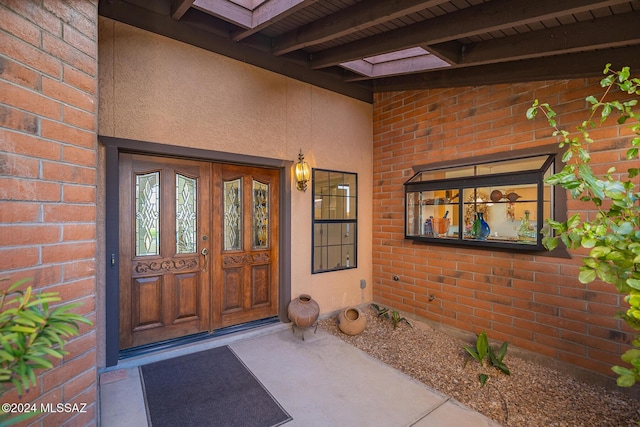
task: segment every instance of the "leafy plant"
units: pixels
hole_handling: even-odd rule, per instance
[[[537,99],[527,111],[527,117],[532,120],[539,111],[545,115],[556,136],[560,138],[560,147],[568,147],[562,159],[565,165],[560,172],[547,178],[546,182],[567,189],[573,198],[593,203],[598,213],[589,220],[583,220],[580,214],[574,214],[565,222],[548,220],[544,232],[543,244],[549,250],[554,249],[561,240],[567,248],[575,249],[581,247],[589,250],[589,255],[584,258],[578,277],[580,283],[590,283],[597,278],[616,287],[629,305],[629,309],[620,315],[633,329],[640,330],[640,203],[640,195],[633,180],[640,172],[637,162],[624,173],[620,173],[613,167],[599,178],[590,166],[589,145],[593,143],[588,130],[599,126],[594,117],[599,113],[599,125],[603,124],[611,114],[616,113],[618,126],[633,123],[629,128],[635,136],[629,139],[631,147],[626,150],[626,160],[638,160],[640,143],[640,112],[637,107],[640,96],[640,79],[631,77],[629,68],[625,67],[618,71],[611,70],[611,64],[607,64],[604,70],[605,76],[599,84],[606,90],[599,99],[594,96],[587,97],[586,101],[591,104],[591,116],[577,128],[578,133],[574,136],[567,131],[559,129],[556,122],[556,114],[548,104],[540,104]],[[623,387],[629,387],[640,381],[640,336],[636,336],[632,343],[633,348],[624,353],[621,358],[631,367],[614,366],[612,370],[618,375],[617,384]],[[621,100],[606,100],[613,91],[623,95]]]
[[[389,318],[389,308],[380,307],[380,306],[374,303],[370,304],[374,309],[376,312],[378,318]]]
[[[508,343],[504,341],[496,353],[493,348],[489,344],[488,338],[485,331],[484,331],[477,335],[476,343],[474,347],[468,346],[463,346],[467,353],[483,367],[484,367],[484,361],[486,358],[490,365],[498,369],[507,375],[510,375],[510,371],[506,364],[502,362],[507,353]],[[489,377],[486,373],[482,373],[478,376],[481,386],[484,386]]]
[[[406,318],[401,316],[399,312],[395,310],[392,311],[388,308],[382,307],[376,304],[372,303],[371,305],[376,312],[378,318],[390,319],[393,324],[395,330],[401,322],[405,322],[408,326],[413,327]]]
[[[65,339],[78,334],[78,323],[91,324],[89,320],[78,314],[69,312],[80,304],[70,304],[50,307],[51,303],[59,302],[60,298],[57,293],[50,292],[34,293],[30,285],[24,290],[18,289],[30,279],[25,279],[14,283],[0,293],[0,392],[4,384],[12,383],[20,396],[29,390],[30,385],[36,386],[36,369],[49,369],[54,366],[47,357],[61,358],[68,353],[64,349]],[[0,279],[1,283],[8,279]]]
[[[404,322],[410,327],[413,327],[405,317],[401,317],[398,311],[394,310],[393,310],[391,315],[391,319],[395,330],[398,327],[399,323]]]

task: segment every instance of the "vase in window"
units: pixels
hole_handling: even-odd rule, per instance
[[[536,228],[531,222],[529,217],[530,213],[530,210],[525,210],[525,217],[521,218],[521,222],[518,231],[518,240],[521,242],[532,243],[536,242]]]
[[[476,218],[471,228],[471,234],[474,239],[479,240],[486,240],[490,233],[490,227],[483,217],[483,212],[476,212]]]

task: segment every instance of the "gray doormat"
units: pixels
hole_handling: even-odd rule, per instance
[[[288,414],[228,346],[224,346],[146,365],[140,367],[148,419],[152,427],[201,426],[234,426],[269,427],[281,425],[292,419]]]

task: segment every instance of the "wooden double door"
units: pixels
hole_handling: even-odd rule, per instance
[[[120,159],[119,296],[120,348],[124,349],[207,331],[278,315],[278,220],[279,172],[272,169],[122,153]]]

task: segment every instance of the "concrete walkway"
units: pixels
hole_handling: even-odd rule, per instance
[[[224,337],[148,356],[121,361],[116,370],[101,374],[100,396],[101,404],[101,427],[143,427],[148,425],[138,369],[140,365],[222,345],[229,345],[238,356],[293,419],[284,425],[288,427],[301,426],[347,426],[490,427],[495,427],[499,424],[392,368],[320,329],[314,334],[312,330],[305,332],[303,341],[299,332],[293,334],[289,325],[277,324],[235,336]],[[212,420],[212,425],[222,425],[219,420]]]

